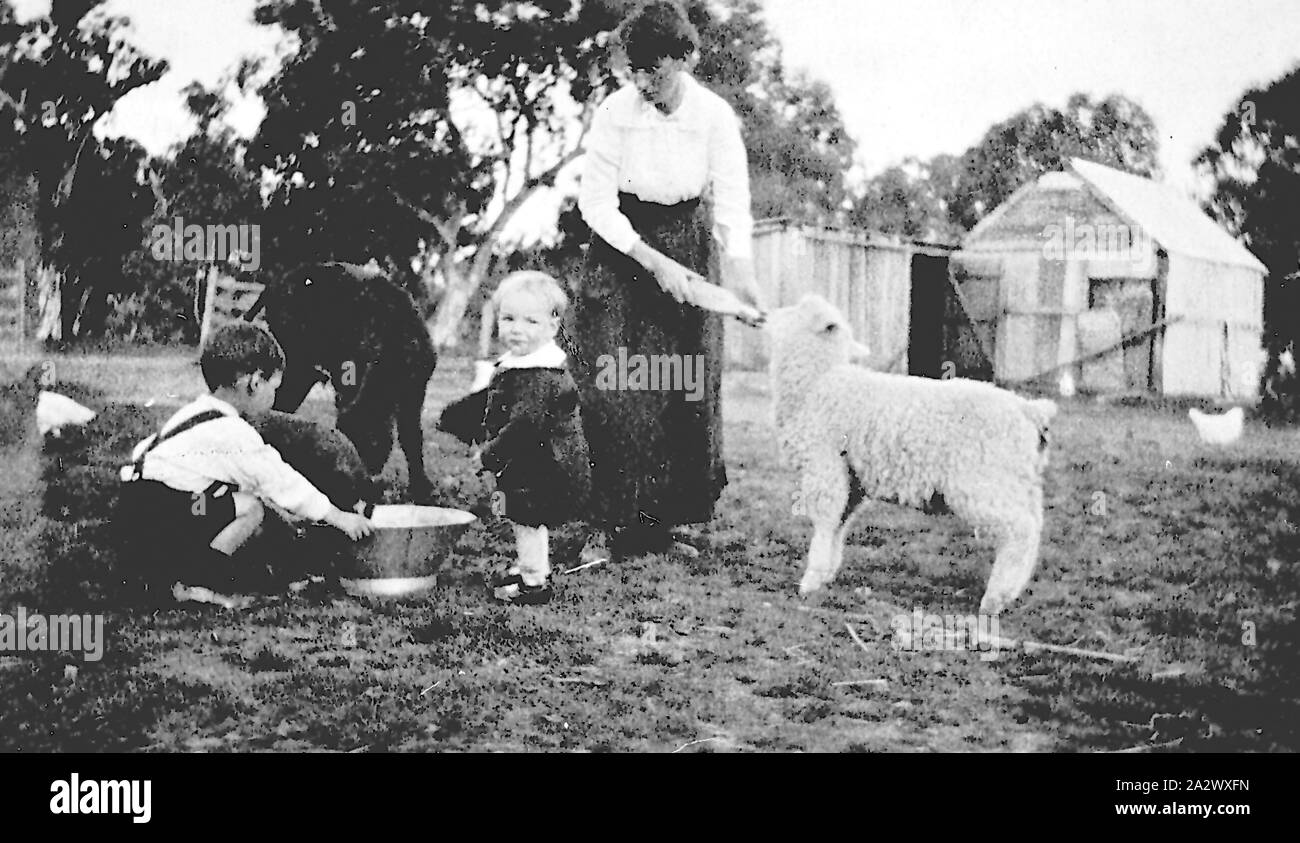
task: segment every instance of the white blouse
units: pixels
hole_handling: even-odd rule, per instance
[[[723,99],[683,73],[684,91],[682,101],[672,114],[665,114],[641,97],[636,88],[629,84],[607,97],[595,111],[586,143],[586,153],[578,203],[584,221],[611,246],[627,254],[641,238],[618,208],[618,194],[626,191],[644,200],[669,205],[698,197],[711,188],[715,238],[727,256],[748,259],[752,253],[752,222],[747,159],[736,115]]]

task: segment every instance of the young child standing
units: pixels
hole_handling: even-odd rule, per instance
[[[500,338],[507,351],[497,360],[487,387],[446,407],[440,419],[439,428],[470,444],[482,444],[478,459],[482,469],[495,474],[498,494],[504,498],[503,517],[513,524],[517,563],[493,583],[494,598],[507,603],[540,604],[550,601],[549,528],[581,517],[590,488],[590,461],[579,418],[577,389],[566,365],[566,354],[555,341],[569,301],[556,280],[538,271],[515,272],[504,278],[492,296],[491,309],[496,315]]]
[[[209,391],[178,410],[155,435],[143,440],[133,451],[132,464],[122,468],[124,514],[159,561],[152,573],[175,577],[172,592],[175,599],[213,602],[232,607],[239,602],[223,593],[235,579],[236,569],[231,556],[260,528],[266,500],[295,517],[327,523],[355,540],[374,532],[372,523],[365,516],[340,510],[267,444],[242,415],[269,410],[284,367],[284,356],[275,339],[262,328],[243,322],[215,330],[200,355],[200,367]]]

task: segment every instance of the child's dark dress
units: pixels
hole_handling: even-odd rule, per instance
[[[483,443],[482,466],[496,475],[497,489],[505,495],[505,518],[525,526],[555,526],[583,518],[590,489],[590,465],[588,452],[579,417],[577,387],[565,367],[499,368],[488,387],[446,406],[437,427],[469,444]]]

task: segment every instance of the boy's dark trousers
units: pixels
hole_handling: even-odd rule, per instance
[[[229,488],[212,488],[203,493],[193,494],[176,490],[156,481],[135,480],[124,483],[120,491],[118,526],[123,532],[123,546],[127,554],[124,566],[138,584],[157,595],[170,597],[170,586],[177,582],[208,587],[218,591],[230,591],[244,566],[210,546],[213,539],[235,519],[234,497]]]
[[[280,590],[291,582],[318,574],[333,582],[346,573],[356,552],[352,542],[342,532],[316,523],[299,528],[287,523],[268,506],[259,535],[230,557],[210,547],[211,541],[235,519],[233,497],[229,492],[203,495],[180,492],[155,481],[137,480],[122,484],[117,524],[124,533],[120,544],[126,551],[125,567],[149,603],[170,601],[172,584],[179,582],[191,586],[204,586],[220,593],[242,593]]]

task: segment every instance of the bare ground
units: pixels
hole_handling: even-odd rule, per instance
[[[971,651],[896,651],[889,626],[895,610],[966,614],[976,611],[993,550],[956,520],[878,504],[855,529],[840,578],[810,605],[795,596],[810,530],[791,511],[792,480],[776,465],[763,375],[735,372],[724,386],[729,481],[713,527],[713,551],[693,562],[657,556],[558,576],[556,601],[542,608],[492,606],[483,585],[511,547],[499,523],[469,532],[441,571],[439,589],[414,601],[286,599],[237,614],[199,606],[145,612],[120,606],[112,582],[112,549],[101,510],[111,487],[69,493],[67,512],[50,510],[35,438],[0,452],[6,475],[0,490],[0,610],[102,612],[107,640],[103,660],[89,663],[76,653],[0,653],[0,750],[325,750],[825,751],[1300,750],[1299,673],[1300,433],[1249,423],[1243,442],[1216,450],[1200,444],[1185,417],[1171,410],[1066,402],[1055,427],[1042,560],[1028,591],[1001,619],[1001,635],[1129,656],[1131,663],[1019,650],[987,662]],[[145,405],[154,417],[179,404],[200,385],[190,357],[59,357],[59,379],[93,385],[107,400]],[[426,456],[451,505],[465,505],[482,492],[458,443],[431,432]],[[468,362],[449,360],[435,374],[426,406],[426,427],[470,379]],[[581,537],[577,528],[560,532],[552,551],[557,570],[571,568]],[[304,412],[328,419],[326,397],[314,394]],[[394,455],[385,476],[400,491],[404,472]]]

